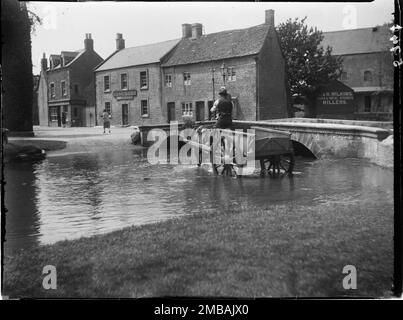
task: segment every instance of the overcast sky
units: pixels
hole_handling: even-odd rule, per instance
[[[32,38],[32,59],[34,67],[34,74],[39,74],[41,56],[44,51],[47,57],[51,54],[58,54],[62,51],[75,51],[84,48],[83,42],[86,33],[91,33],[94,40],[94,49],[104,59],[115,50],[115,43],[116,33],[122,33],[128,47],[181,38],[181,23],[202,23],[206,34],[233,29],[244,28],[264,23],[266,9],[275,9],[275,24],[283,22],[290,18],[307,16],[307,25],[317,27],[323,31],[330,31],[357,28],[369,27],[391,21],[393,10],[393,0],[376,0],[369,3],[338,3],[254,2],[225,2],[203,3],[179,2],[175,3],[157,2],[82,2],[78,3],[48,2],[32,2],[28,4],[29,8],[43,19],[42,25],[36,27],[36,31]]]

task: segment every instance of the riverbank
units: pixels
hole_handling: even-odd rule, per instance
[[[133,297],[166,296],[287,297],[304,296],[366,296],[377,297],[390,295],[393,260],[393,218],[392,213],[381,204],[368,207],[355,207],[352,212],[350,201],[333,203],[329,202],[312,205],[285,206],[268,204],[266,209],[244,210],[241,205],[238,210],[224,213],[207,213],[185,216],[158,223],[129,228],[102,235],[43,246],[11,256],[4,256],[4,294],[13,298],[22,297]],[[57,290],[44,290],[42,286],[42,270],[45,265],[54,265],[57,270]],[[344,290],[342,286],[343,277],[342,270],[345,265],[355,265],[358,276],[356,290]]]

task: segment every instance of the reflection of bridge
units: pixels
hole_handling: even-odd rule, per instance
[[[374,122],[368,122],[345,120],[305,119],[298,119],[293,118],[286,119],[263,121],[234,121],[234,127],[237,129],[247,129],[253,126],[257,126],[290,132],[296,150],[308,151],[317,158],[335,157],[336,158],[361,158],[368,159],[372,162],[388,166],[393,166],[393,144],[388,143],[390,139],[384,140],[393,133],[390,129],[393,124],[382,122],[378,123]],[[168,132],[170,127],[168,124],[158,125],[140,126],[142,140],[142,144],[146,146],[152,144],[152,141],[147,141],[147,135],[150,130],[159,128]]]

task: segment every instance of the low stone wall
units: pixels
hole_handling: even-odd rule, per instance
[[[243,121],[233,120],[234,127],[240,129],[247,129],[253,126],[257,126],[291,132],[291,139],[303,145],[313,153],[318,158],[359,158],[366,159],[373,163],[383,166],[393,168],[393,138],[392,131],[387,129],[372,126],[356,125],[348,124],[312,122],[274,121]],[[146,139],[148,132],[153,129],[161,129],[166,131],[170,128],[168,124],[163,125],[147,126],[140,127],[142,138],[142,145],[149,146],[153,142]],[[178,129],[181,130],[181,125]],[[204,123],[197,123],[199,125]]]

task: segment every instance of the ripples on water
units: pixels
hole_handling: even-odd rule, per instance
[[[173,217],[190,214],[212,212],[217,214],[228,211],[265,209],[274,204],[282,204],[287,206],[341,203],[351,204],[353,211],[355,206],[384,202],[386,206],[393,206],[393,172],[357,159],[331,160],[317,160],[297,159],[296,173],[292,179],[285,177],[281,179],[261,178],[257,175],[238,179],[226,177],[214,177],[207,167],[162,165],[154,166],[147,162],[145,150],[129,149],[100,150],[95,153],[49,154],[48,158],[40,162],[30,163],[7,164],[5,169],[6,185],[5,205],[9,210],[6,223],[6,247],[12,250],[29,247],[39,243],[44,244],[107,232],[128,226],[149,223]]]

